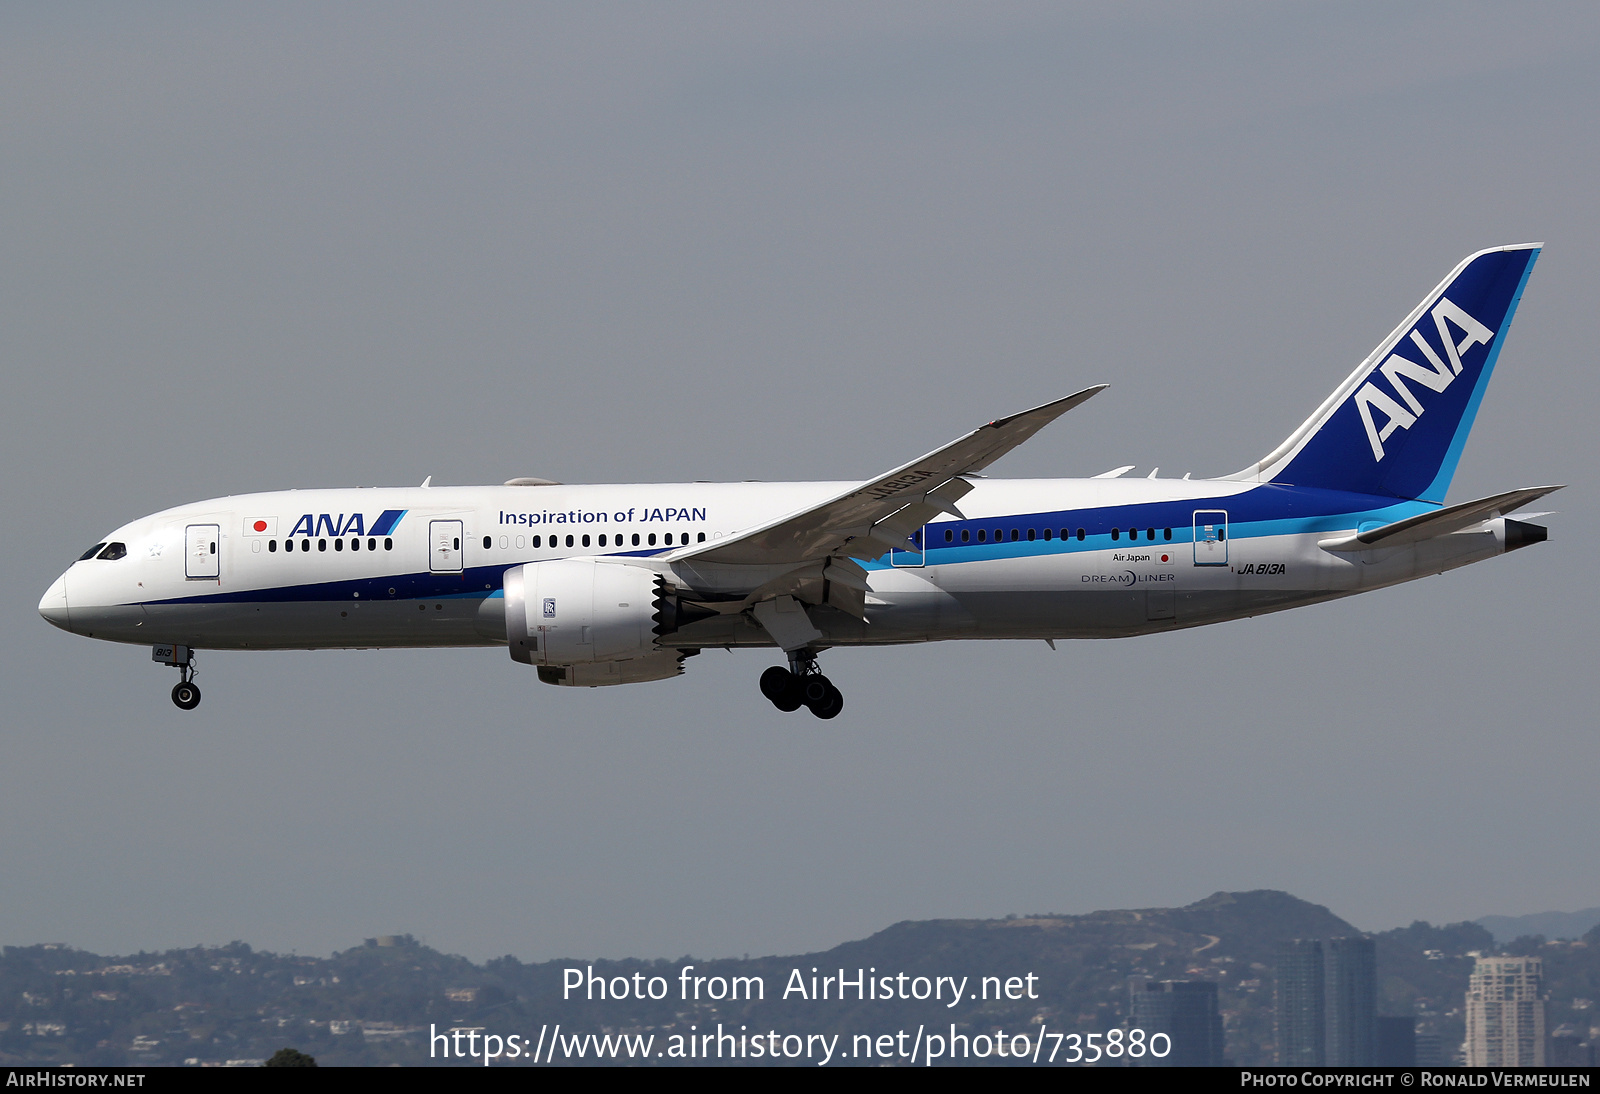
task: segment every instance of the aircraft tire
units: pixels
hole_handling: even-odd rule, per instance
[[[777,709],[784,712],[792,712],[802,705],[802,698],[799,679],[788,670],[780,666],[772,666],[763,673],[760,679],[760,688],[762,692]]]
[[[811,705],[811,710],[816,717],[826,720],[834,718],[842,711],[844,703],[842,693],[829,682],[828,687],[828,693],[823,702]]]
[[[803,676],[800,680],[802,699],[805,705],[815,710],[830,700],[830,694],[836,690],[826,676],[819,674]]]
[[[198,687],[193,682],[183,681],[173,687],[171,694],[172,700],[176,706],[184,710],[191,710],[198,706],[201,699],[201,693]]]

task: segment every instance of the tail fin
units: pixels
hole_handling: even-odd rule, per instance
[[[1543,244],[1530,243],[1483,250],[1465,259],[1294,433],[1261,462],[1228,478],[1237,480],[1275,482],[1442,503],[1528,276]]]

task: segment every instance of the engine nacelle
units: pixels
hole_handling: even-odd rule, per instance
[[[650,569],[602,559],[579,557],[524,564],[507,570],[504,576],[506,634],[511,657],[524,664],[550,666],[570,666],[641,658],[656,650],[654,639],[673,602],[664,578]]]

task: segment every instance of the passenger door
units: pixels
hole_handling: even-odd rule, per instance
[[[1228,515],[1226,511],[1194,511],[1194,565],[1199,566],[1225,566],[1228,561],[1227,529]]]
[[[890,549],[890,564],[897,567],[919,567],[925,564],[924,539],[926,532],[926,526],[916,530],[909,539],[919,550],[913,551]]]
[[[429,567],[432,572],[462,572],[464,568],[464,554],[463,550],[464,522],[457,520],[436,520],[429,523],[429,542],[430,548]]]
[[[186,526],[185,572],[188,579],[218,579],[220,575],[220,526],[215,524],[197,524]]]

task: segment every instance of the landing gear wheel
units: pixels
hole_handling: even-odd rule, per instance
[[[805,705],[815,710],[828,700],[833,687],[827,677],[820,674],[814,674],[801,678],[802,699]]]
[[[760,690],[779,711],[791,712],[799,708],[803,700],[801,693],[800,680],[791,672],[779,666],[772,666],[763,673],[760,679]]]
[[[843,694],[824,676],[820,674],[806,678],[805,687],[805,696],[806,704],[815,716],[824,720],[834,718],[843,710]]]
[[[183,681],[174,686],[171,693],[172,700],[176,706],[184,710],[191,710],[199,705],[201,698],[201,693],[197,685],[190,681]]]

